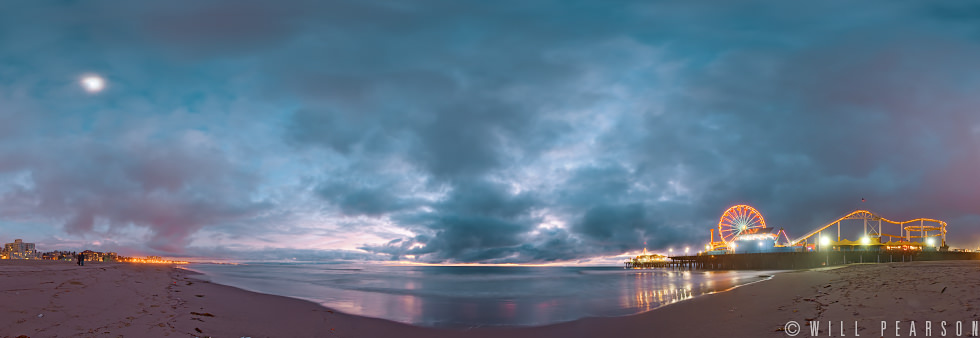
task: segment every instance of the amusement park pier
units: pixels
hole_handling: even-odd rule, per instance
[[[645,248],[643,254],[631,258],[624,263],[627,268],[747,269],[796,269],[856,263],[872,263],[905,262],[927,260],[980,260],[980,253],[964,250],[951,250],[946,243],[947,224],[941,220],[920,218],[904,221],[893,221],[866,210],[855,210],[800,237],[791,239],[784,230],[766,226],[764,219],[759,211],[749,205],[737,205],[729,208],[722,214],[717,228],[710,229],[710,240],[701,251],[693,255],[674,256],[648,253]],[[860,225],[862,230],[858,239],[850,240],[841,236],[842,223],[848,226]],[[883,232],[888,228],[899,231],[897,235]],[[717,242],[715,236],[716,229],[718,235]]]

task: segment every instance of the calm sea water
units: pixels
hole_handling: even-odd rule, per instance
[[[194,264],[187,268],[206,274],[206,278],[214,282],[263,293],[274,294],[310,300],[347,313],[387,319],[416,325],[442,327],[515,326],[540,325],[574,320],[585,317],[616,316],[634,314],[700,295],[729,289],[735,286],[768,278],[773,272],[747,271],[692,271],[661,269],[641,270],[627,270],[617,267],[516,267],[484,266],[390,266],[371,264],[258,263],[236,265]]]

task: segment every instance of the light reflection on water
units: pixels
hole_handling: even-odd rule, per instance
[[[347,313],[387,319],[416,325],[454,327],[541,325],[578,319],[584,317],[629,315],[712,292],[725,290],[738,285],[762,279],[771,272],[747,271],[683,271],[664,269],[630,270],[614,267],[507,267],[465,266],[401,266],[314,264],[277,264],[264,263],[239,265],[195,265],[190,268],[204,273],[213,281],[250,290],[311,300]]]

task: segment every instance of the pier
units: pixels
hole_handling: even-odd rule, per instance
[[[648,253],[645,248],[643,253],[626,261],[624,266],[631,269],[652,268],[700,269],[713,270],[739,270],[746,269],[771,270],[804,269],[858,263],[880,263],[945,260],[980,260],[980,252],[969,250],[951,250],[946,243],[947,223],[937,219],[919,218],[900,222],[890,220],[866,210],[856,210],[813,230],[799,238],[791,239],[783,228],[768,227],[760,212],[749,205],[736,205],[725,211],[721,217],[717,228],[711,230],[710,242],[704,246],[706,250],[693,255],[671,256]],[[862,229],[860,237],[856,240],[849,240],[841,236],[842,223],[849,222],[858,224]],[[898,235],[883,232],[888,225],[898,231]],[[715,240],[716,229],[719,239]]]
[[[980,260],[980,253],[974,252],[926,252],[904,251],[829,251],[825,252],[782,252],[684,256],[669,257],[670,261],[656,266],[632,266],[627,263],[627,268],[661,267],[666,268],[718,270],[781,270],[813,268],[858,263],[880,263],[945,260]]]

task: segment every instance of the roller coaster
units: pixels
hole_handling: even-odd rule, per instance
[[[726,210],[720,218],[717,229],[711,229],[711,239],[705,248],[710,251],[734,252],[742,240],[771,240],[773,248],[806,247],[814,236],[818,236],[820,245],[828,245],[830,241],[829,237],[821,236],[823,232],[836,225],[837,237],[836,244],[856,243],[860,245],[921,245],[915,242],[927,243],[931,247],[935,246],[933,238],[940,238],[939,247],[946,248],[946,222],[929,218],[920,218],[903,221],[893,221],[867,210],[856,210],[821,226],[798,238],[790,239],[785,230],[768,228],[761,213],[753,207],[746,205],[735,205]],[[863,221],[863,235],[860,242],[843,241],[840,234],[841,222],[848,220]],[[885,233],[883,228],[886,224],[898,225],[899,235]],[[715,230],[719,233],[719,240],[715,240]],[[764,246],[762,242],[758,246]],[[887,242],[882,240],[888,238]]]
[[[840,222],[846,220],[862,220],[864,224],[864,232],[866,237],[873,238],[879,238],[883,237],[896,238],[910,242],[914,239],[925,239],[933,237],[937,237],[941,239],[940,246],[946,247],[946,222],[939,220],[927,218],[919,218],[900,222],[887,219],[871,212],[866,210],[856,210],[840,218],[814,230],[803,236],[789,242],[789,245],[796,245],[837,224],[837,233],[838,241],[840,241]],[[882,222],[899,225],[900,235],[895,235],[883,233],[882,226]],[[926,226],[926,222],[932,223]]]

